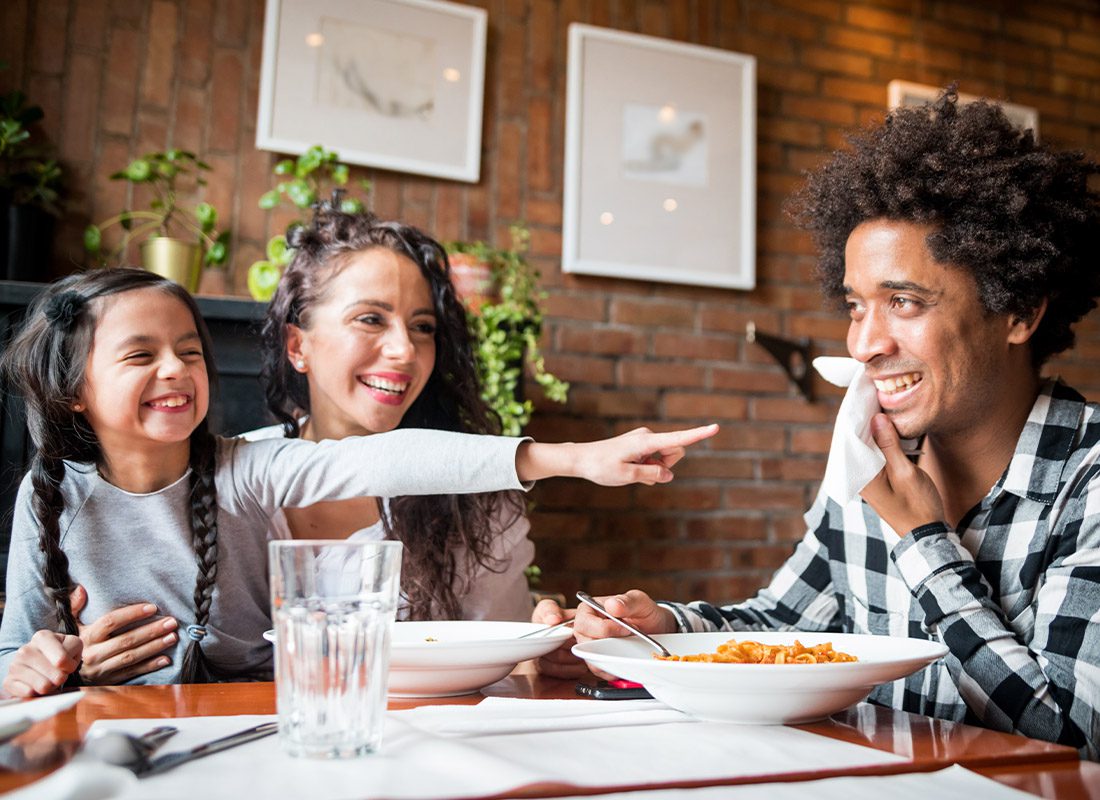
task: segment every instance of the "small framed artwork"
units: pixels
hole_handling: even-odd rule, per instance
[[[744,289],[755,286],[755,235],[756,65],[753,56],[573,23],[569,29],[568,72],[563,230],[563,269],[567,272],[684,284]]]
[[[392,170],[472,182],[479,180],[487,17],[486,10],[432,0],[267,0],[256,143],[259,149],[298,154],[316,144],[338,151],[342,161]]]
[[[938,99],[943,90],[939,87],[898,80],[891,80],[888,85],[888,108],[893,109],[903,106],[920,106]],[[1035,140],[1039,141],[1039,111],[1033,107],[987,98],[1001,107],[1008,119],[1021,130],[1032,130]],[[983,99],[978,96],[959,92],[958,97],[960,105]]]

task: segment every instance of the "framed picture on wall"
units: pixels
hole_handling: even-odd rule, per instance
[[[567,272],[673,283],[745,289],[755,286],[755,166],[756,128],[755,59],[748,55],[573,23],[569,30],[563,230],[563,269]]]
[[[902,106],[919,106],[937,100],[943,88],[900,80],[891,80],[888,85],[888,108],[892,109]],[[1022,130],[1032,130],[1036,141],[1039,141],[1039,111],[1034,107],[1002,101],[994,98],[987,98],[1000,106],[1010,121]],[[960,105],[980,100],[979,96],[960,92],[958,96]]]
[[[259,149],[298,154],[318,143],[338,151],[342,161],[392,170],[473,182],[479,180],[487,11],[435,0],[267,0],[256,142]]]

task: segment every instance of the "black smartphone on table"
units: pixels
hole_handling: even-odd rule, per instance
[[[594,685],[582,682],[576,684],[575,690],[577,695],[597,700],[615,700],[652,699],[652,695],[640,684],[623,680],[608,681],[602,680]]]

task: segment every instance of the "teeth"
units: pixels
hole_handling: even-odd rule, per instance
[[[363,379],[363,383],[370,388],[381,390],[397,394],[403,393],[408,387],[408,382],[396,382],[377,377],[371,376]]]
[[[163,407],[172,408],[182,406],[188,402],[188,398],[184,396],[175,396],[152,402],[151,404],[155,407]]]
[[[907,389],[920,382],[922,374],[914,372],[892,378],[880,380],[875,380],[874,384],[879,391],[888,394],[895,393]]]

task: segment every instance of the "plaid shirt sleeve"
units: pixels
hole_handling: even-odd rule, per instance
[[[1034,635],[1023,642],[1007,623],[1002,609],[992,598],[989,584],[981,575],[970,552],[962,546],[954,531],[941,523],[916,528],[893,549],[891,557],[924,613],[927,630],[951,648],[945,663],[969,709],[985,726],[1078,747],[1089,758],[1097,759],[1100,736],[1100,465],[1094,465],[1087,477],[1076,484],[1053,526],[1048,550],[1054,553],[1036,597]]]
[[[805,517],[810,527],[790,558],[776,572],[769,585],[752,598],[734,605],[719,606],[699,601],[686,604],[663,602],[659,604],[672,611],[681,632],[696,632],[726,630],[773,630],[840,631],[840,610],[833,592],[828,549],[822,541],[828,539],[829,525],[825,496],[821,496]]]

